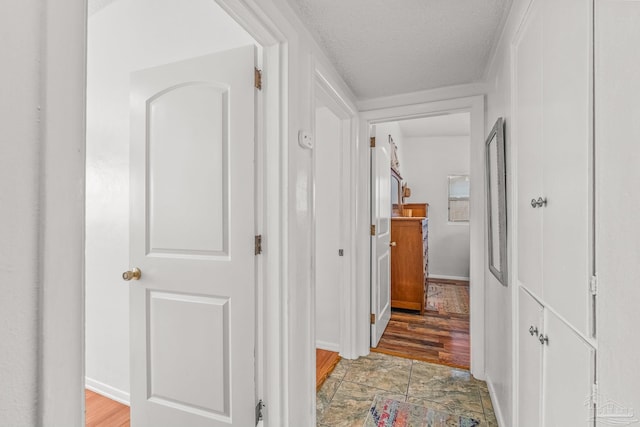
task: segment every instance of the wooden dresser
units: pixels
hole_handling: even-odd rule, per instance
[[[424,310],[426,297],[428,270],[428,219],[424,217],[393,217],[391,222],[391,308],[399,308],[417,310],[422,314]]]

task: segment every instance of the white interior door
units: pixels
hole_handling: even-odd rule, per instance
[[[131,421],[134,426],[250,426],[255,423],[255,261],[254,250],[255,218],[254,195],[254,46],[248,46],[133,73],[131,83],[131,266],[141,269],[141,279],[130,282],[131,368]]]
[[[590,333],[589,322],[590,296],[589,287],[591,243],[589,230],[591,206],[590,184],[591,180],[590,154],[591,108],[590,100],[592,67],[590,58],[593,40],[591,35],[592,17],[591,2],[576,0],[544,0],[543,56],[544,80],[543,86],[544,128],[543,195],[547,200],[546,206],[540,210],[543,214],[543,289],[545,303],[557,311],[570,323],[586,336]]]
[[[382,140],[376,140],[376,146],[371,149],[371,187],[372,191],[371,200],[371,223],[375,228],[371,238],[371,278],[372,284],[371,297],[372,301],[371,346],[376,347],[383,333],[389,322],[391,314],[390,263],[391,196],[390,181],[391,170],[390,149],[388,141]]]

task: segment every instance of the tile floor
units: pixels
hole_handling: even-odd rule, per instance
[[[428,407],[453,414],[467,416],[480,420],[480,426],[498,427],[495,417],[486,383],[475,379],[466,371],[409,359],[395,357],[378,353],[371,354],[353,361],[342,359],[317,393],[317,426],[326,427],[340,427],[363,426],[373,399],[377,395]]]

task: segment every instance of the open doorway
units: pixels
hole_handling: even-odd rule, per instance
[[[354,282],[356,253],[355,244],[355,208],[353,163],[356,159],[356,114],[354,106],[347,103],[330,84],[319,68],[315,70],[314,98],[315,112],[312,150],[313,166],[313,281],[314,292],[313,302],[314,330],[312,334],[313,346],[316,350],[314,360],[316,393],[325,385],[335,382],[335,378],[329,378],[341,359],[356,359],[354,337],[355,328],[350,308],[353,303],[353,288],[350,284]],[[327,406],[327,398],[324,393],[317,393],[316,404],[316,416],[319,423]]]
[[[390,146],[390,164],[386,171],[390,176],[391,211],[389,244],[390,266],[390,319],[373,351],[466,369],[470,367],[469,273],[470,269],[470,112],[459,112],[375,124],[375,146],[381,142]]]
[[[199,0],[186,3],[173,0],[151,1],[118,0],[98,3],[88,18],[86,255],[85,324],[85,377],[86,388],[114,401],[129,405],[133,398],[131,387],[137,367],[130,367],[134,339],[130,329],[130,288],[135,286],[148,288],[144,279],[153,279],[154,273],[144,269],[141,283],[125,284],[119,274],[136,265],[130,265],[130,215],[132,198],[130,192],[130,120],[131,74],[140,70],[160,67],[206,56],[217,55],[244,46],[251,67],[244,70],[251,107],[244,110],[255,110],[255,126],[244,126],[255,131],[255,137],[246,138],[250,153],[241,165],[257,165],[247,177],[249,191],[234,191],[232,183],[240,181],[237,175],[231,182],[222,178],[221,193],[210,194],[211,198],[228,198],[220,206],[232,207],[235,199],[250,198],[251,221],[247,221],[248,270],[256,269],[256,278],[242,285],[251,287],[251,310],[245,310],[243,324],[253,330],[263,323],[260,261],[254,261],[253,235],[263,231],[263,195],[257,183],[270,182],[261,164],[267,154],[261,146],[263,139],[261,110],[263,99],[254,93],[254,67],[262,68],[263,49],[253,36],[244,29],[215,1]],[[181,373],[187,365],[172,366],[169,360],[154,359],[156,387],[161,387],[161,381],[169,379],[172,383],[155,402],[192,416],[204,416],[221,426],[230,421],[231,399],[243,414],[236,419],[253,419],[255,402],[264,395],[261,365],[265,362],[260,337],[252,332],[247,353],[252,361],[251,389],[246,403],[240,403],[229,387],[236,380],[229,377],[229,357],[238,365],[238,359],[223,352],[207,359],[211,370],[199,372],[207,384],[198,390],[202,396],[209,395],[205,406],[190,400],[195,394],[168,377],[159,378],[169,372]],[[227,112],[224,102],[230,99],[216,84],[206,85],[214,100],[221,100],[223,113],[217,115],[214,107],[203,122],[211,123],[220,118],[220,143],[211,141],[211,149],[188,145],[188,136],[179,141],[183,149],[172,151],[171,147],[156,152],[155,171],[170,169],[203,172],[200,187],[216,186],[215,177],[205,171],[221,171],[231,176],[233,169],[240,170],[239,156],[226,141],[227,121],[233,137],[233,104],[238,102],[237,89],[230,95],[233,99]],[[187,327],[178,335],[191,336],[192,351],[203,341],[207,351],[226,346],[232,332],[240,313],[231,311],[223,299],[185,288],[171,296],[164,290],[148,320],[164,311],[191,304],[193,308],[165,325],[177,325],[189,318],[204,320],[211,328]],[[224,259],[207,248],[188,248],[174,246],[185,260]],[[156,332],[149,345],[165,345],[175,341]],[[227,235],[223,230],[221,241],[229,242],[237,259],[240,246],[233,243],[233,233]],[[109,421],[87,414],[87,423],[101,424]],[[209,343],[196,337],[196,330],[208,331]],[[192,155],[198,151],[204,155],[190,160],[179,155],[189,151]],[[165,230],[184,228],[185,221],[176,221]],[[190,83],[175,85],[170,89],[198,86]],[[181,192],[195,192],[195,185],[182,188]],[[221,338],[224,345],[216,347],[213,336]],[[229,215],[222,213],[223,223],[229,225]],[[222,402],[219,407],[206,406],[215,400]],[[155,258],[171,257],[169,250]],[[171,156],[162,165],[156,159]],[[206,235],[206,229],[191,236]],[[167,368],[164,373],[156,370],[163,365]],[[152,153],[154,144],[146,140]],[[214,232],[208,244],[217,239]],[[234,307],[241,308],[236,297]],[[214,168],[214,158],[221,162]],[[176,424],[189,424],[184,419]],[[213,164],[205,165],[207,157]]]
[[[437,116],[442,116],[460,113],[469,113],[470,123],[469,166],[470,198],[469,247],[469,310],[470,372],[475,378],[484,379],[484,294],[485,290],[484,269],[486,248],[484,248],[485,228],[484,171],[484,100],[482,96],[472,96],[461,98],[455,98],[361,112],[361,134],[372,134],[373,128],[386,123]],[[386,324],[380,324],[380,319],[375,311],[384,304],[375,305],[379,295],[384,295],[381,278],[374,269],[373,257],[374,253],[382,252],[385,247],[389,250],[391,242],[390,233],[386,242],[378,242],[379,238],[373,237],[373,225],[379,225],[371,212],[371,206],[381,199],[372,183],[366,205],[367,210],[361,213],[364,221],[365,216],[372,227],[360,230],[361,239],[369,239],[371,255],[368,260],[362,260],[359,264],[360,268],[370,268],[369,280],[359,286],[359,292],[364,298],[358,300],[359,309],[368,311],[366,322],[363,316],[358,325],[358,336],[368,338],[358,348],[361,353],[368,352],[378,344],[372,340],[374,327],[382,330],[386,329]],[[371,154],[372,148],[368,148],[361,161],[363,168],[367,173],[367,180],[371,181]],[[381,192],[389,200],[391,188],[390,182],[389,163],[385,163],[385,174],[380,168],[380,176],[385,176],[389,183],[388,190]],[[417,200],[413,192],[408,202],[421,202],[425,209],[427,201]],[[390,307],[390,274],[387,282]],[[389,143],[388,134],[382,138],[382,143]],[[387,218],[391,219],[391,208]]]
[[[343,179],[342,150],[343,140],[342,121],[331,109],[323,96],[317,95],[316,100],[315,128],[313,157],[314,161],[314,191],[315,257],[313,258],[315,274],[315,328],[316,368],[316,391],[320,388],[340,359],[341,343],[341,290],[344,286],[344,272],[343,224],[345,217],[341,183]]]

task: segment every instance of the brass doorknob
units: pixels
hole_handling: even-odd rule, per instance
[[[132,268],[134,269],[124,272],[122,275],[123,280],[127,281],[134,280],[139,280],[141,277],[141,270],[137,268]]]
[[[389,246],[390,245],[392,247],[398,246],[397,245],[397,243],[395,242],[390,242]]]

